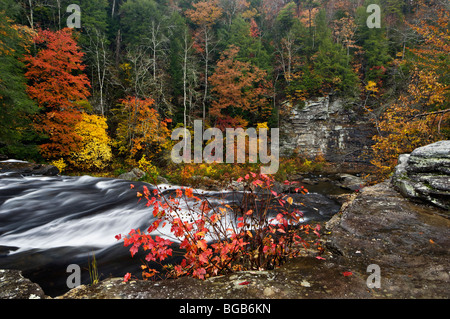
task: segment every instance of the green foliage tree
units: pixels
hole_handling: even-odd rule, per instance
[[[365,5],[357,9],[357,20],[358,24],[357,35],[357,44],[362,48],[364,60],[363,71],[366,81],[374,81],[380,84],[386,75],[385,71],[392,58],[389,54],[388,38],[386,36],[386,30],[385,23],[383,23],[383,15],[381,20],[382,22],[381,28],[368,28],[366,22],[368,14],[366,11],[368,4],[380,4],[376,1],[368,1]]]
[[[0,11],[0,33],[2,37],[0,39],[0,153],[11,157],[26,158],[37,158],[38,154],[35,140],[36,134],[30,125],[31,121],[30,116],[37,112],[37,107],[34,102],[30,99],[26,93],[26,79],[24,75],[25,71],[24,64],[20,59],[27,51],[28,46],[32,44],[31,35],[32,33],[30,29],[24,26],[17,25],[6,15],[6,11]]]
[[[316,27],[318,52],[314,58],[313,57],[314,68],[320,79],[320,90],[325,93],[335,92],[342,93],[346,95],[354,95],[353,91],[357,82],[357,77],[351,67],[349,58],[341,44],[334,43],[331,35],[331,31],[327,24],[325,11],[321,10],[318,14],[315,21]]]
[[[272,70],[272,63],[270,55],[263,43],[259,33],[259,29],[254,20],[252,25],[251,21],[247,21],[240,15],[234,19],[226,36],[227,40],[225,42],[227,47],[230,45],[234,45],[240,48],[240,50],[236,58],[238,61],[245,62],[249,62],[257,67],[266,71],[270,74]]]

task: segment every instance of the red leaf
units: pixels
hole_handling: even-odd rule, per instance
[[[238,284],[239,285],[247,285],[251,283],[249,281],[245,281]]]
[[[203,250],[203,251],[207,249],[207,245],[205,240],[199,240],[197,243],[197,247]]]
[[[114,237],[118,240],[120,240],[122,235],[120,234],[118,235],[117,235]]]
[[[131,277],[131,273],[126,273],[124,277],[123,282],[128,282],[128,281]]]
[[[130,248],[130,251],[132,258],[138,251],[138,246],[134,245]]]
[[[347,277],[352,275],[352,272],[347,271],[342,273],[343,275],[343,276]]]

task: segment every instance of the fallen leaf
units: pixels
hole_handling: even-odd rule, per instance
[[[325,260],[325,258],[318,256],[316,256],[316,259],[323,260]]]
[[[247,285],[251,283],[249,281],[245,281],[238,284],[239,285]]]
[[[348,277],[346,276],[351,276],[352,274],[352,272],[347,271],[342,273],[344,275],[342,276]]]

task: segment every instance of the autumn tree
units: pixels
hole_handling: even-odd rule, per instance
[[[187,10],[185,13],[190,20],[197,25],[198,29],[196,33],[196,47],[199,53],[202,55],[204,64],[204,78],[203,111],[203,122],[206,118],[206,106],[208,97],[209,85],[209,64],[214,47],[212,46],[213,36],[212,27],[221,16],[223,11],[216,0],[208,0],[206,1],[201,1],[193,4],[194,9]]]
[[[443,139],[450,139],[450,81],[449,64],[450,42],[448,23],[450,16],[449,10],[437,1],[425,2],[419,1],[416,13],[418,24],[410,24],[411,28],[419,35],[422,41],[419,45],[408,50],[405,59],[401,53],[394,62],[398,67],[405,66],[410,69],[410,76],[405,93],[400,95],[396,101],[385,110],[379,125],[382,133],[373,137],[376,142],[372,148],[374,154],[372,162],[377,168],[378,178],[385,178],[391,173],[397,163],[398,156],[403,153],[409,153],[418,147]]]
[[[236,58],[240,61],[244,62],[248,62],[270,73],[272,69],[271,57],[265,47],[261,38],[260,29],[254,19],[250,19],[250,21],[246,21],[240,14],[233,21],[228,32],[226,32],[226,40],[224,41],[227,47],[231,45],[239,47],[240,49]]]
[[[143,98],[147,98],[151,96],[156,102],[155,104],[161,113],[169,114],[173,113],[173,106],[169,98],[171,85],[168,72],[169,68],[169,57],[171,41],[173,37],[172,32],[176,27],[175,17],[179,17],[179,15],[169,15],[166,7],[153,0],[133,0],[123,3],[120,9],[122,16],[120,22],[123,29],[123,35],[126,46],[126,63],[130,63],[132,68],[131,79],[133,85],[125,94]],[[136,19],[137,16],[142,17],[142,19]]]
[[[249,8],[250,4],[248,1],[244,0],[219,0],[219,4],[223,11],[225,16],[226,16],[226,20],[229,27],[230,25],[231,27],[232,21],[236,15],[243,12],[245,9]]]
[[[154,107],[154,100],[150,98],[142,99],[134,97],[128,97],[125,99],[121,100],[121,109],[116,111],[117,115],[120,119],[117,131],[117,136],[114,144],[120,154],[126,157],[129,164],[135,165],[144,155],[151,160],[155,160],[160,155],[169,136],[169,131],[167,127],[167,121],[161,119],[159,114]]]
[[[86,75],[82,73],[85,67],[82,63],[83,54],[78,46],[71,29],[67,28],[58,31],[40,30],[34,40],[36,45],[39,50],[35,56],[27,55],[24,59],[27,63],[28,70],[25,75],[29,80],[27,91],[30,97],[37,102],[40,112],[35,119],[35,128],[48,138],[40,147],[41,154],[48,159],[70,156],[69,155],[78,149],[81,138],[75,131],[75,127],[81,119],[81,112],[77,102],[86,100],[89,95],[89,89],[90,84]]]
[[[112,159],[111,144],[111,140],[107,133],[108,127],[106,123],[106,118],[102,116],[94,115],[83,113],[81,121],[76,124],[75,129],[75,133],[81,137],[80,146],[79,150],[71,154],[70,159],[71,163],[77,168],[90,171],[93,170],[101,170],[105,168],[108,163]]]
[[[354,96],[356,92],[358,79],[350,63],[350,58],[342,44],[334,42],[328,21],[325,10],[320,10],[316,15],[314,21],[315,34],[313,39],[309,37],[303,40],[303,48],[302,52],[305,52],[305,57],[298,59],[292,68],[291,74],[291,80],[287,89],[288,94],[295,100],[304,100],[312,97],[333,94],[338,94],[342,96]],[[314,43],[314,49],[310,48],[311,39]]]
[[[422,1],[419,1],[419,8],[417,14],[420,18],[417,24],[408,24],[420,36],[421,40],[420,45],[409,49],[412,55],[407,63],[412,71],[412,80],[409,87],[409,91],[413,99],[414,103],[425,105],[424,109],[429,110],[448,109],[450,106],[450,73],[449,69],[450,61],[450,35],[449,28],[450,12],[448,8],[436,1],[431,1],[433,10]]]
[[[266,78],[267,73],[248,62],[242,62],[237,59],[239,48],[232,45],[223,53],[216,67],[215,72],[211,77],[212,91],[216,98],[212,103],[212,107],[209,113],[217,120],[224,116],[233,118],[238,116],[243,118],[252,123],[256,123],[257,119],[267,119],[270,114],[270,106],[268,96],[270,85]]]

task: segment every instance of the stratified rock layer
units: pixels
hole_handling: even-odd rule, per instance
[[[450,210],[450,141],[447,140],[438,142],[415,149],[411,154],[404,154],[399,157],[399,163],[393,175],[392,182],[396,189],[404,196],[414,199],[419,199],[433,204],[443,209]]]

